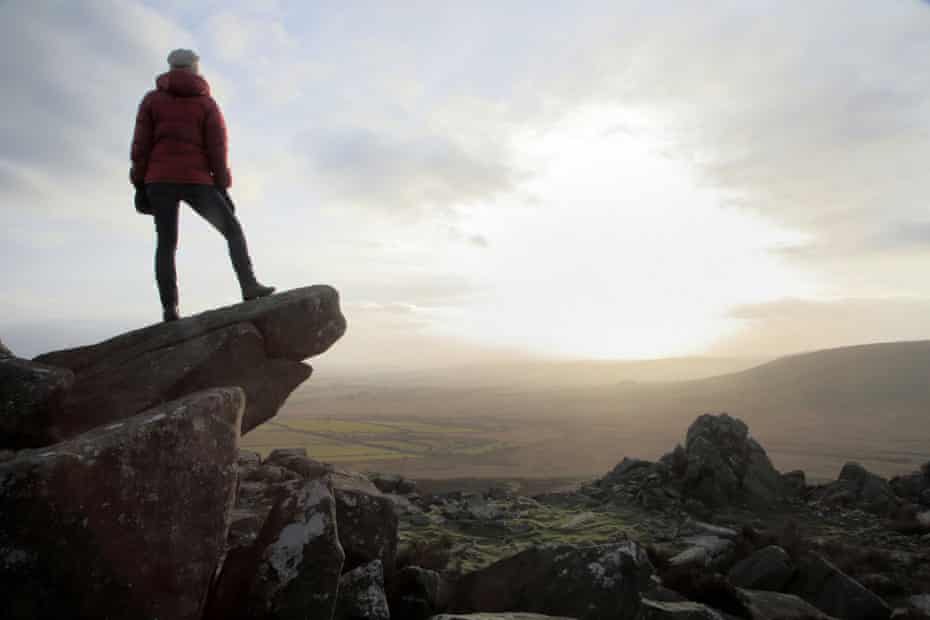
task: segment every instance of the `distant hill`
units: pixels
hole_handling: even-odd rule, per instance
[[[745,359],[693,358],[625,362],[565,361],[513,363],[349,377],[320,373],[288,401],[280,415],[281,422],[305,416],[360,420],[411,419],[454,426],[462,423],[500,426],[500,442],[513,445],[506,454],[481,455],[471,459],[424,458],[384,465],[417,477],[484,477],[495,475],[538,477],[601,475],[625,456],[656,458],[683,440],[683,431],[701,413],[728,412],[745,420],[780,470],[803,469],[816,478],[835,478],[844,462],[854,459],[887,476],[912,470],[930,458],[930,341],[855,346],[789,356],[759,365]],[[552,438],[544,440],[526,439],[539,435]]]
[[[755,433],[764,438],[767,447],[786,456],[797,452],[797,466],[811,467],[811,459],[830,460],[831,455],[846,457],[857,456],[850,446],[861,448],[860,460],[887,463],[882,469],[897,469],[896,463],[910,462],[912,458],[930,458],[930,340],[853,346],[789,356],[740,372],[694,381],[658,384],[619,385],[614,393],[619,410],[630,419],[643,423],[650,419],[678,427],[701,412],[728,411],[743,418]]]

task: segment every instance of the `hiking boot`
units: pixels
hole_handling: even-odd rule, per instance
[[[269,296],[275,292],[275,287],[265,286],[255,281],[251,283],[247,284],[242,287],[242,293],[244,301],[246,301]]]
[[[176,321],[180,319],[179,310],[177,306],[171,306],[164,309],[163,314],[163,318],[164,322],[171,322]]]

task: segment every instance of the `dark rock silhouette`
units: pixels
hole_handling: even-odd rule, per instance
[[[890,480],[890,485],[895,494],[910,501],[915,504],[919,504],[930,509],[930,462],[926,462],[919,470],[906,475],[894,477]]]
[[[203,602],[223,551],[227,514],[234,500],[239,429],[245,402],[241,389],[227,388],[198,393],[97,429],[55,446],[19,452],[15,458],[0,464],[0,579],[8,618],[58,618],[73,617],[122,619],[155,618],[200,619]]]
[[[391,616],[384,590],[384,577],[380,560],[376,560],[358,567],[347,572],[340,578],[338,603],[335,615],[335,620],[389,620]]]
[[[74,383],[75,377],[71,371],[10,356],[0,356],[0,447],[18,449],[42,446],[49,443],[48,430],[56,417],[60,416],[65,398]]]
[[[891,617],[892,611],[884,601],[861,584],[844,573],[832,563],[816,553],[809,553],[796,560],[798,569],[795,577],[788,587],[788,592],[793,593],[808,601],[825,613],[846,620],[886,620]]]
[[[346,554],[346,569],[350,570],[375,560],[380,560],[386,580],[393,577],[397,547],[398,519],[393,500],[381,493],[364,475],[338,470],[333,474],[332,479],[339,523],[339,536]]]
[[[633,458],[626,458],[596,484],[602,488],[614,493],[623,491],[635,494],[635,500],[646,506],[659,507],[672,503],[699,502],[701,506],[710,509],[740,504],[761,508],[773,506],[790,493],[781,474],[775,469],[761,445],[750,436],[746,424],[737,418],[722,414],[699,416],[688,429],[684,446],[680,445],[655,463]]]
[[[812,498],[823,503],[859,507],[864,510],[878,514],[890,514],[902,503],[896,496],[889,483],[883,478],[866,470],[863,466],[857,463],[847,463],[842,469],[838,478],[835,482],[816,488],[812,494]]]
[[[771,545],[760,550],[734,565],[730,570],[728,574],[730,581],[736,586],[749,589],[777,591],[783,590],[795,573],[795,568],[789,554],[779,546]]]
[[[0,340],[0,358],[7,357],[12,357],[13,354],[8,347],[4,344],[2,340]]]
[[[464,614],[442,614],[432,617],[431,620],[577,620],[573,618],[560,617],[531,613],[525,613],[517,612],[515,613],[486,613]]]
[[[449,599],[452,594],[452,586],[438,572],[418,566],[406,566],[396,572],[388,592],[390,608],[394,616],[411,620],[424,620],[443,610],[448,609]]]
[[[452,609],[462,612],[519,610],[554,615],[564,615],[586,620],[622,620],[635,618],[639,610],[641,593],[649,583],[654,570],[643,548],[632,542],[587,547],[571,546],[534,547],[464,577],[456,586]]]
[[[301,361],[325,351],[345,332],[346,322],[340,311],[338,293],[329,286],[312,286],[207,312],[175,322],[159,324],[121,335],[96,345],[40,355],[35,362],[72,371],[75,377],[73,386],[65,392],[61,408],[51,410],[46,443],[65,439],[94,427],[127,417],[156,405],[198,390],[216,386],[237,385],[246,391],[247,403],[241,430],[245,433],[273,416],[292,390],[309,377],[312,369]]]
[[[831,620],[831,617],[797,596],[778,592],[737,589],[737,595],[747,611],[749,620]]]
[[[683,480],[689,494],[711,506],[725,505],[743,501],[760,506],[771,505],[783,495],[781,476],[775,469],[761,445],[749,436],[748,428],[741,420],[724,414],[718,416],[702,415],[688,429],[685,446],[686,459]]]
[[[273,506],[253,546],[258,562],[244,591],[246,595],[244,606],[226,618],[240,617],[245,619],[307,617],[330,618],[335,608],[337,591],[344,555],[338,540],[334,499],[328,481],[318,480],[286,482],[288,492]]]

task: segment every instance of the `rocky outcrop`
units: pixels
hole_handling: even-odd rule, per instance
[[[794,575],[795,570],[792,560],[786,551],[780,547],[772,545],[755,552],[732,567],[728,574],[731,583],[739,587],[757,590],[780,591],[785,588]]]
[[[361,566],[346,573],[339,579],[339,587],[337,608],[334,616],[335,620],[388,620],[391,616],[384,590],[384,577],[382,567],[379,559],[368,564]],[[406,616],[396,616],[402,619]]]
[[[430,620],[575,620],[575,618],[568,618],[561,616],[545,616],[541,614],[527,614],[519,613],[475,614],[441,614],[437,616],[433,616]]]
[[[248,536],[234,540],[212,592],[206,617],[220,619],[259,619],[311,617],[330,618],[334,612],[339,580],[345,555],[338,541],[334,499],[327,480],[300,480],[283,481],[279,490],[281,496],[261,524],[260,531],[253,539]]]
[[[452,591],[451,586],[438,572],[417,566],[407,566],[397,571],[392,582],[389,592],[389,598],[390,608],[396,618],[403,618],[407,620],[424,620],[448,608]]]
[[[13,459],[0,464],[0,582],[4,587],[4,607],[11,618],[57,618],[74,617],[122,619],[155,618],[200,619],[207,589],[223,554],[228,512],[234,500],[239,433],[245,399],[238,387],[201,392],[97,429],[48,448],[22,451]]]
[[[124,334],[95,345],[46,354],[35,359],[39,363],[74,372],[74,385],[65,391],[61,407],[51,411],[45,442],[49,443],[73,436],[88,429],[128,417],[159,404],[204,388],[232,385],[239,386],[246,392],[247,403],[242,425],[243,434],[273,416],[291,391],[310,376],[311,368],[301,361],[327,350],[346,330],[346,322],[340,311],[337,291],[327,286],[311,286],[215,310],[170,323],[162,323]]]
[[[744,502],[757,506],[766,506],[775,503],[784,493],[780,474],[775,470],[762,446],[750,437],[745,423],[726,414],[717,416],[705,415],[699,417],[688,430],[686,440],[683,482],[688,494],[702,501],[709,506],[718,506]]]
[[[735,505],[747,505],[751,507],[770,507],[789,495],[791,490],[779,472],[775,469],[761,445],[750,436],[745,423],[726,414],[700,416],[688,429],[685,444],[662,457],[658,463],[626,458],[596,484],[614,494],[621,493],[633,497],[636,502],[649,508],[662,508],[672,504],[677,504],[696,512],[709,508],[713,509]]]
[[[749,620],[832,620],[830,617],[800,598],[794,595],[768,591],[738,590],[737,595],[746,610]]]
[[[74,384],[74,374],[69,370],[32,362],[11,356],[0,356],[0,447],[19,449],[42,446],[49,443],[48,430],[55,418],[61,414],[65,397]]]
[[[643,548],[634,542],[585,547],[567,546],[533,547],[481,570],[469,574],[457,583],[451,610],[461,612],[499,612],[516,610],[553,615],[562,615],[587,620],[631,620],[637,616],[642,592],[649,584],[653,569]]]
[[[911,502],[925,507],[930,509],[930,461],[921,466],[919,470],[908,474],[892,478],[890,482],[890,486],[896,495]]]
[[[796,576],[788,586],[788,591],[806,600],[828,615],[845,620],[885,620],[891,617],[892,611],[882,599],[873,593],[818,554],[810,553],[796,560],[797,568]]]
[[[830,505],[860,508],[872,513],[886,515],[891,513],[900,506],[900,501],[896,496],[890,484],[883,478],[866,470],[863,466],[857,463],[846,463],[842,469],[838,479],[834,482],[817,488],[810,494],[813,500]]]
[[[13,357],[13,354],[8,347],[7,348],[1,339],[0,341],[0,358],[9,357]]]
[[[379,559],[384,569],[385,578],[389,580],[393,577],[398,535],[398,517],[392,500],[383,494],[364,475],[346,471],[335,471],[332,476],[332,480],[339,523],[339,536],[346,555],[346,569],[349,570]]]
[[[693,602],[666,602],[643,599],[640,614],[637,620],[724,620],[723,616],[715,610],[702,604]]]
[[[464,614],[443,614],[432,617],[430,620],[576,620],[572,618],[550,616],[531,613],[521,613],[488,613]]]

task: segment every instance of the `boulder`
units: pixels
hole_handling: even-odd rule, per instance
[[[49,431],[53,419],[60,415],[66,395],[73,385],[75,378],[70,370],[33,362],[10,356],[0,356],[0,447],[18,449],[43,446],[53,443]]]
[[[424,620],[448,608],[451,595],[451,586],[438,572],[417,566],[407,566],[397,571],[390,585],[389,592],[389,599],[390,607],[395,618],[402,618],[406,620]]]
[[[286,490],[265,519],[260,532],[251,544],[244,544],[230,550],[212,590],[205,619],[331,618],[334,612],[344,555],[338,540],[334,498],[326,480],[293,480],[282,484]]]
[[[640,614],[636,620],[724,620],[724,616],[715,610],[702,604],[693,602],[661,602],[643,598]]]
[[[0,342],[0,358],[8,357],[12,357],[14,356],[11,350],[7,347],[5,345],[1,339]]]
[[[532,613],[527,613],[515,612],[513,613],[486,613],[464,614],[442,614],[434,616],[429,620],[576,620],[572,618],[550,616]]]
[[[310,376],[311,368],[301,362],[328,349],[345,332],[346,322],[340,311],[337,291],[327,286],[312,286],[215,310],[174,322],[158,324],[121,335],[96,345],[41,355],[35,361],[71,370],[75,375],[74,386],[65,396],[62,411],[52,417],[50,433],[55,440],[70,437],[89,428],[124,418],[158,404],[204,388],[227,385],[241,386],[247,394],[247,405],[242,425],[243,434],[273,416],[292,390]]]
[[[789,594],[767,591],[740,590],[738,592],[738,596],[748,612],[747,616],[749,620],[831,620],[831,618],[799,597]]]
[[[733,585],[743,588],[757,590],[780,591],[786,586],[793,576],[795,567],[786,551],[780,547],[772,545],[761,549],[739,562],[730,569],[728,576]]]
[[[249,467],[261,466],[262,461],[261,455],[257,452],[244,449],[240,449],[237,463],[240,468],[248,466]]]
[[[622,461],[615,466],[613,470],[607,474],[603,480],[607,484],[614,484],[619,483],[626,479],[631,472],[638,469],[649,469],[654,467],[655,463],[636,458],[624,457]]]
[[[388,474],[377,472],[373,472],[366,474],[372,482],[382,493],[406,495],[416,492],[416,483],[397,474]]]
[[[574,617],[585,620],[622,620],[635,618],[639,610],[641,594],[650,584],[653,568],[644,549],[637,543],[630,541],[623,543],[583,547],[566,545],[530,548],[478,571],[465,575],[456,585],[451,610],[462,613],[522,610],[530,612]]]
[[[383,570],[379,559],[357,568],[343,574],[339,581],[338,601],[334,620],[387,620],[391,617],[384,589],[384,581]]]
[[[348,471],[335,471],[331,475],[339,524],[339,537],[345,553],[345,570],[351,570],[375,560],[381,560],[386,580],[390,580],[394,572],[398,535],[398,517],[391,499],[383,494],[363,475]]]
[[[69,441],[43,449],[22,451],[13,459],[0,464],[0,581],[4,587],[4,606],[7,618],[108,618],[112,620],[147,618],[200,619],[207,590],[223,554],[228,515],[234,500],[239,430],[245,404],[243,392],[237,388],[207,390],[81,435]]]
[[[926,506],[930,506],[930,461],[922,466],[920,470],[901,476],[897,476],[891,479],[889,484],[893,491],[897,496],[908,500],[916,504],[921,504]]]
[[[803,497],[806,492],[807,486],[806,475],[804,471],[800,470],[793,470],[782,475],[783,487],[790,496],[798,498]]]
[[[871,513],[882,515],[887,515],[893,512],[900,506],[900,502],[895,495],[890,484],[883,478],[866,470],[863,466],[857,463],[846,463],[842,469],[837,481],[820,487],[814,490],[811,496],[813,500],[829,505],[860,508]]]
[[[669,563],[674,567],[695,566],[714,568],[729,561],[735,548],[735,543],[731,539],[709,534],[685,537],[682,542],[688,545],[687,548],[670,559]]]
[[[795,560],[797,570],[794,577],[787,587],[787,592],[799,596],[828,615],[844,620],[886,620],[891,617],[891,610],[883,600],[821,556],[815,553],[809,553]]]
[[[265,460],[263,465],[281,467],[297,474],[302,478],[307,479],[319,478],[334,471],[333,466],[308,458],[304,448],[273,450]]]
[[[914,609],[924,613],[925,614],[930,615],[930,594],[923,594],[921,595],[915,595],[908,598],[909,605]]]
[[[712,507],[726,506],[734,502],[745,503],[758,507],[770,506],[784,495],[783,483],[780,474],[776,471],[762,446],[749,436],[747,424],[726,414],[716,415],[702,415],[689,427],[684,448],[686,460],[683,482],[686,493]]]

